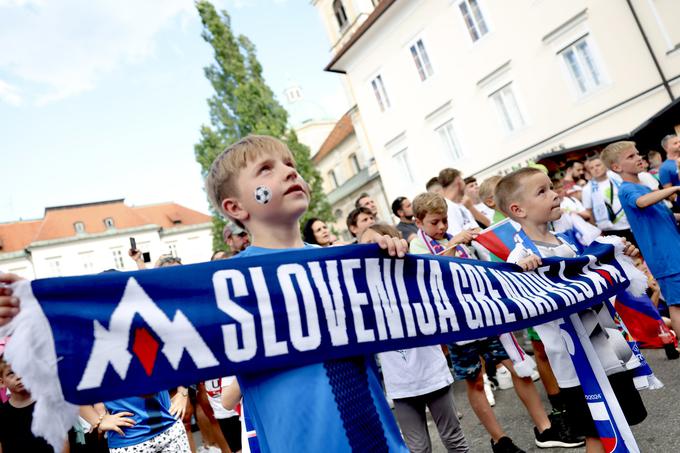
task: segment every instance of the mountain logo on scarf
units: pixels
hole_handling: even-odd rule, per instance
[[[121,379],[125,379],[133,358],[130,349],[138,359],[147,375],[151,376],[158,359],[159,350],[176,371],[185,350],[198,368],[217,366],[219,362],[196,329],[182,311],[176,310],[172,321],[151,299],[132,276],[127,281],[123,296],[111,315],[107,328],[96,320],[93,321],[93,330],[94,342],[83,374],[77,388],[81,390],[96,388],[101,385],[110,364]],[[136,315],[142,318],[149,328],[139,327],[135,329],[134,340],[130,346],[130,335]],[[182,331],[182,335],[174,334]]]

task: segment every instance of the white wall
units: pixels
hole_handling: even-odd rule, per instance
[[[123,231],[119,234],[80,238],[74,241],[52,241],[30,247],[30,259],[26,257],[0,261],[0,270],[7,272],[14,272],[27,278],[39,278],[93,274],[109,269],[117,269],[123,271],[137,270],[137,266],[128,255],[130,244],[129,238],[134,237],[139,250],[151,253],[151,262],[146,265],[151,268],[160,255],[170,253],[172,245],[184,264],[208,261],[212,253],[212,236],[210,223],[197,228],[188,227],[165,230],[160,236],[156,229],[128,232]]]
[[[399,195],[412,196],[424,190],[424,183],[443,167],[450,166],[484,177],[546,152],[558,145],[571,147],[628,132],[671,101],[661,87],[638,99],[554,138],[550,137],[659,83],[660,79],[625,2],[610,0],[576,0],[565,2],[542,0],[511,2],[496,0],[479,0],[490,32],[472,43],[458,7],[458,0],[430,0],[426,2],[396,2],[341,59],[335,67],[344,70],[362,115],[369,144],[375,156],[389,200]],[[587,95],[579,95],[560,50],[585,34],[603,80],[600,86]],[[511,132],[505,131],[490,95],[510,82],[525,125]],[[409,48],[419,38],[424,43],[435,74],[421,82]],[[463,156],[455,159],[445,151],[435,129],[451,119]],[[384,113],[380,109],[370,82],[378,73],[382,76],[391,106]],[[660,57],[669,78],[680,73],[680,51]],[[634,3],[650,29],[654,28],[646,0],[639,0]],[[393,156],[406,149],[412,181]],[[663,37],[657,32],[651,39],[661,45]],[[675,8],[680,15],[680,1]]]

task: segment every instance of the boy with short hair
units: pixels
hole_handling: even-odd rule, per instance
[[[358,241],[363,233],[369,227],[375,223],[375,217],[372,211],[365,207],[357,207],[348,214],[347,221],[347,225],[348,229],[352,235]]]
[[[239,385],[244,395],[245,417],[253,419],[261,449],[265,451],[325,451],[331,446],[337,451],[407,451],[381,388],[375,369],[365,357],[333,360],[290,369],[238,376]],[[213,206],[224,215],[247,229],[252,239],[251,246],[232,259],[270,254],[283,250],[312,247],[302,242],[298,221],[309,205],[308,186],[297,172],[294,159],[289,149],[277,139],[264,136],[248,136],[225,149],[213,162],[206,181],[206,189]],[[403,257],[407,247],[405,241],[382,236],[375,241],[392,255]]]
[[[494,175],[484,180],[479,187],[479,199],[490,209],[494,211],[491,220],[491,226],[505,219],[507,217],[497,209],[494,198],[495,187],[502,177],[498,175]]]
[[[673,214],[663,201],[678,194],[680,190],[680,186],[673,185],[657,191],[652,191],[640,182],[638,175],[643,169],[643,163],[634,142],[624,141],[608,145],[602,153],[602,159],[609,168],[621,176],[623,180],[619,193],[620,199],[647,265],[659,285],[661,292],[669,306],[672,328],[676,333],[680,332],[680,254],[680,237]]]
[[[31,427],[35,402],[28,391],[23,385],[19,376],[14,373],[10,365],[0,357],[0,384],[8,388],[11,394],[8,401],[0,406],[0,450],[4,453],[20,453],[24,452],[47,453],[52,453],[53,450],[44,439],[35,437],[31,431]]]
[[[495,416],[484,391],[484,383],[480,356],[484,357],[487,363],[502,363],[512,374],[514,388],[535,424],[536,445],[543,448],[554,447],[577,447],[583,443],[565,437],[552,427],[543,407],[538,393],[531,379],[517,376],[512,362],[497,336],[484,339],[447,344],[453,365],[456,380],[465,380],[467,385],[467,393],[472,409],[491,437],[491,444],[494,453],[508,452],[517,453],[522,452],[505,433]],[[468,230],[463,230],[454,238],[447,233],[447,204],[442,196],[431,193],[424,193],[417,196],[412,203],[419,231],[418,237],[410,243],[410,252],[416,254],[433,254],[454,256],[453,250],[449,244],[459,244],[471,241],[475,235]]]
[[[558,219],[562,215],[558,193],[553,191],[550,179],[541,171],[531,168],[523,168],[507,175],[497,184],[495,197],[498,207],[513,220],[520,224],[522,228],[521,235],[534,246],[541,256],[532,253],[520,259],[514,259],[514,252],[508,260],[521,266],[523,270],[535,270],[541,263],[541,257],[576,257],[577,253],[573,244],[551,232],[549,226],[550,222]],[[573,434],[586,436],[586,451],[590,453],[604,451],[583,393],[576,371],[561,335],[560,320],[533,326],[540,336],[559,387]],[[631,371],[625,366],[626,361],[621,359],[606,338],[599,338],[595,350],[605,366],[605,371],[628,422],[632,425],[639,423],[646,417],[646,410],[633,382]],[[600,317],[608,316],[607,308],[595,309]],[[626,254],[633,255],[638,251],[628,244]]]

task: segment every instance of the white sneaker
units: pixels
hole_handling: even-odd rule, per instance
[[[532,382],[533,381],[537,381],[540,379],[540,375],[538,371],[535,369],[534,369],[531,375]]]
[[[207,453],[221,453],[221,449],[218,447],[214,445],[207,447]]]
[[[491,407],[495,406],[495,399],[491,386],[491,384],[486,374],[483,376],[484,384],[484,389],[485,395],[489,404]]]
[[[501,366],[497,368],[496,378],[498,382],[498,387],[503,390],[512,388],[513,386],[512,378],[511,374],[508,369],[501,365]]]

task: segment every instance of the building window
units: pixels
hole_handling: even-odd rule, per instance
[[[85,226],[83,222],[79,221],[74,223],[74,229],[76,233],[80,234],[85,232]]]
[[[587,36],[580,39],[562,51],[560,53],[572,79],[580,95],[584,95],[590,93],[603,84],[603,80],[602,73],[595,59],[595,58]]]
[[[418,73],[422,82],[433,75],[433,70],[431,65],[430,60],[423,43],[421,39],[419,39],[410,47],[410,51],[417,69]]]
[[[384,85],[381,75],[377,75],[371,82],[371,85],[375,95],[381,111],[383,112],[390,107],[390,103]]]
[[[436,131],[443,145],[445,152],[455,161],[462,157],[462,153],[460,144],[456,136],[454,127],[453,120],[449,120],[444,124],[436,129]]]
[[[339,186],[337,177],[334,170],[330,170],[328,173],[328,179],[330,183],[331,187],[331,190],[337,189]]]
[[[341,31],[345,29],[348,24],[348,20],[346,12],[343,4],[341,0],[334,0],[333,5],[333,10],[336,20]]]
[[[105,218],[104,220],[104,224],[107,229],[111,229],[115,227],[114,220],[111,218]]]
[[[79,253],[84,273],[94,273],[94,253],[91,251]]]
[[[475,42],[483,36],[488,33],[488,27],[479,4],[479,0],[461,0],[458,5],[466,25],[472,41]]]
[[[500,119],[507,131],[510,132],[514,131],[525,125],[525,122],[520,110],[513,91],[511,82],[490,95],[490,97],[496,108]]]
[[[409,183],[414,183],[414,176],[413,176],[409,158],[407,152],[408,154],[408,149],[406,148],[394,154],[393,159],[397,170],[397,174],[405,175]]]
[[[62,276],[62,271],[60,262],[61,258],[62,257],[55,257],[53,258],[48,258],[47,260],[49,276],[53,277],[57,277]]]
[[[354,175],[358,174],[361,170],[357,156],[353,153],[354,154],[351,154],[349,158],[350,164],[352,170],[352,174]]]
[[[125,269],[124,268],[124,263],[123,258],[122,249],[112,249],[112,251],[114,262],[114,267],[119,270]]]

